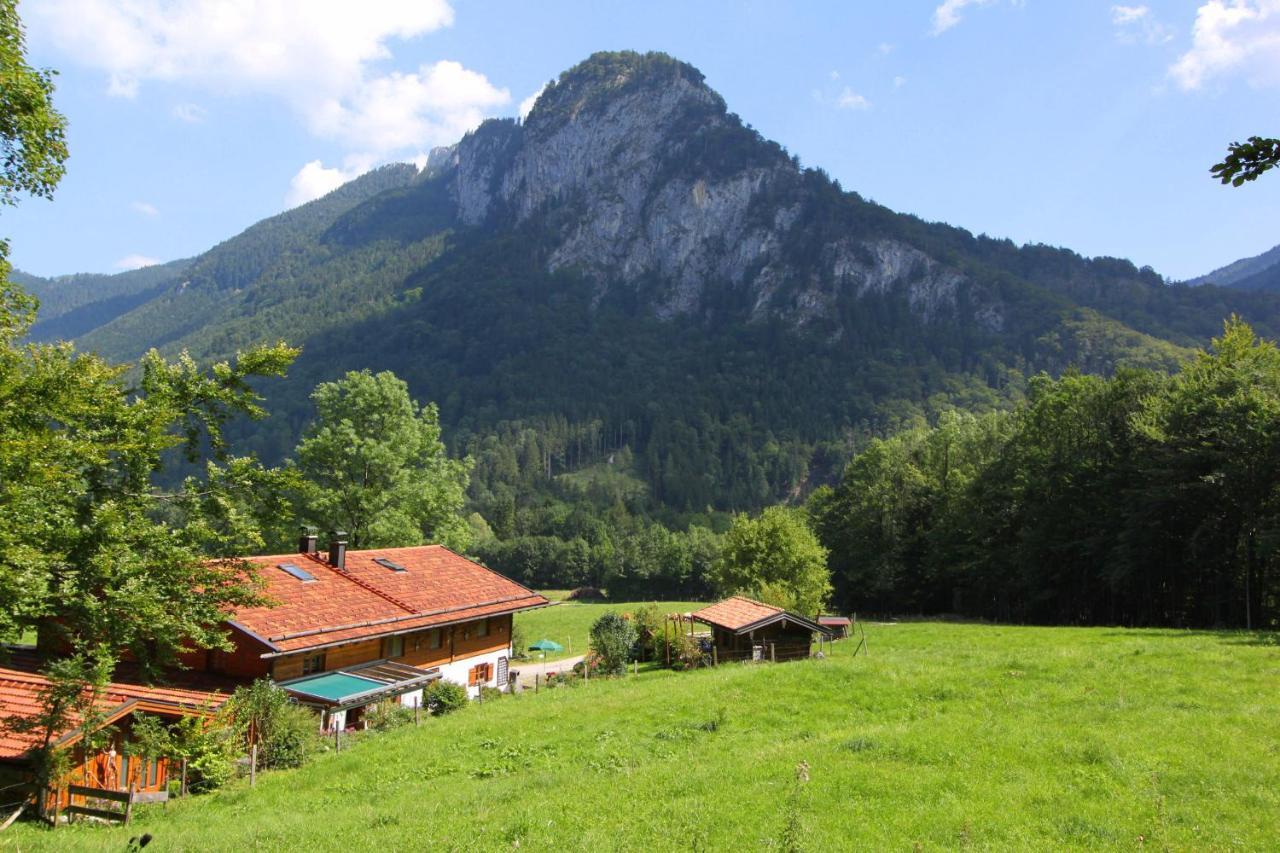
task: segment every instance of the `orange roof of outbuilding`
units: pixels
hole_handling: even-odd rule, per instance
[[[692,618],[702,622],[731,630],[737,630],[765,619],[785,613],[783,609],[741,596],[733,596],[692,613]]]
[[[549,603],[543,596],[444,547],[429,545],[412,547],[347,551],[343,570],[330,565],[323,555],[299,553],[246,558],[257,567],[273,605],[244,608],[233,613],[230,624],[263,643],[269,656],[454,623],[543,606]],[[313,581],[301,581],[278,567],[289,562],[313,576]],[[379,558],[395,564],[399,571],[377,562]]]
[[[42,733],[35,731],[16,731],[11,725],[16,721],[35,718],[41,711],[40,694],[50,683],[41,673],[27,670],[20,661],[9,661],[13,665],[0,667],[0,759],[21,759],[42,742]],[[104,714],[103,726],[136,709],[177,715],[202,712],[205,707],[216,708],[227,700],[226,693],[182,687],[165,687],[117,681],[112,681],[99,699],[99,707]],[[79,738],[74,719],[71,728],[66,731],[55,733],[54,742],[63,745],[72,743]]]

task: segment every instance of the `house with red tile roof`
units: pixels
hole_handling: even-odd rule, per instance
[[[742,596],[733,596],[689,614],[692,620],[712,627],[712,641],[718,661],[761,660],[783,661],[809,657],[814,633],[831,634],[829,629],[804,616]]]
[[[315,535],[303,535],[297,553],[245,558],[258,570],[269,605],[241,609],[230,615],[227,623],[234,650],[203,652],[183,661],[193,669],[246,680],[269,676],[302,702],[323,711],[325,728],[357,725],[365,707],[392,697],[412,706],[426,683],[438,677],[464,685],[474,697],[483,686],[505,687],[511,654],[512,618],[515,613],[548,605],[547,598],[440,545],[348,551],[343,533],[334,536],[326,553],[317,552]]]
[[[95,701],[101,727],[111,727],[107,744],[90,750],[83,749],[84,732],[74,714],[64,730],[47,732],[40,723],[43,692],[50,686],[47,678],[38,672],[40,661],[29,649],[13,648],[0,668],[0,768],[7,768],[11,777],[30,778],[31,764],[47,736],[53,748],[70,752],[65,779],[44,796],[39,808],[43,814],[85,803],[83,795],[74,795],[66,783],[93,788],[133,792],[136,801],[166,799],[172,763],[166,757],[148,758],[129,754],[126,746],[131,740],[134,713],[144,713],[173,721],[190,715],[211,716],[229,697],[229,691],[217,688],[212,680],[188,677],[184,686],[149,686],[136,679],[118,679],[108,684]]]

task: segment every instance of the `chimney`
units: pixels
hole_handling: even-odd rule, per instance
[[[313,528],[302,526],[299,542],[299,552],[303,554],[312,555],[316,554],[318,538]]]
[[[342,531],[332,531],[330,537],[328,561],[334,567],[338,569],[345,570],[345,561],[347,546],[347,533]]]

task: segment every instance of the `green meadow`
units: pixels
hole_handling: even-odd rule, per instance
[[[1179,850],[1274,849],[1280,834],[1280,716],[1276,712],[1280,649],[1275,636],[1162,630],[1034,628],[925,623],[868,626],[869,655],[852,656],[853,644],[843,641],[829,658],[785,664],[735,665],[687,673],[659,672],[502,699],[367,739],[340,754],[325,753],[304,769],[263,774],[254,790],[241,781],[219,792],[142,810],[131,827],[14,827],[0,835],[3,850],[124,849],[129,837],[150,832],[150,850],[739,850],[1164,849]]]
[[[515,619],[518,627],[523,631],[525,645],[544,638],[552,640],[565,647],[563,652],[547,653],[545,660],[551,661],[585,653],[589,639],[590,626],[603,614],[610,611],[631,612],[656,602],[584,602],[561,600],[557,604],[537,610],[516,614]],[[656,603],[664,613],[684,613],[705,607],[707,603],[662,601]],[[538,653],[529,651],[529,661],[540,662],[545,659]],[[543,594],[552,597],[555,592]]]

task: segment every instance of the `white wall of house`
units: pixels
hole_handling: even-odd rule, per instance
[[[488,663],[492,665],[493,677],[484,682],[484,686],[493,687],[505,686],[505,683],[500,685],[497,680],[499,673],[499,659],[504,657],[510,660],[510,644],[505,648],[468,657],[458,659],[450,663],[444,663],[439,666],[443,679],[468,687],[468,693],[471,698],[476,698],[479,693],[479,685],[473,686],[468,685],[469,673],[472,668],[483,663]]]

